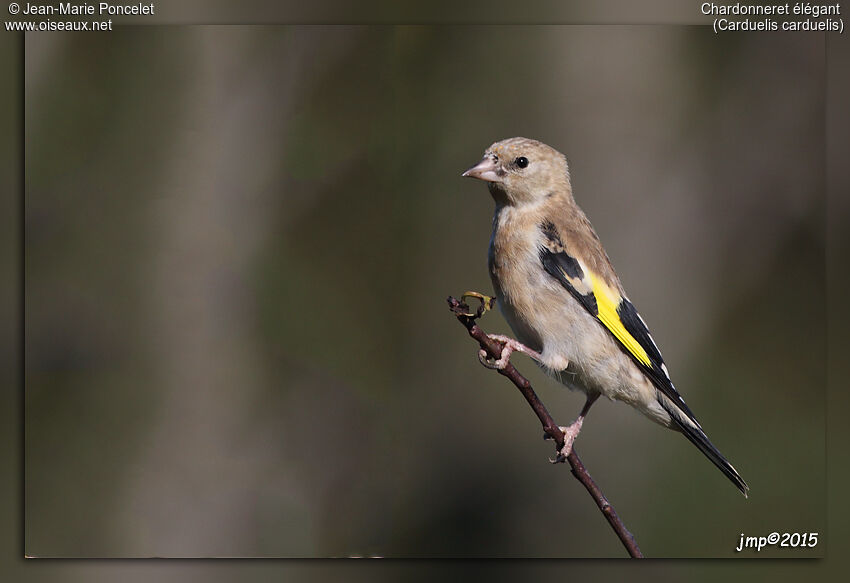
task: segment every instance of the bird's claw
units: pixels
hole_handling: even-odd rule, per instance
[[[508,361],[503,358],[493,359],[486,350],[480,349],[478,353],[478,357],[481,364],[485,367],[489,369],[498,370],[504,369]]]
[[[527,350],[522,344],[513,339],[503,335],[489,334],[488,338],[502,344],[502,349],[498,359],[493,359],[484,348],[479,351],[479,361],[487,368],[498,370],[502,370],[508,365],[512,353],[516,350],[523,351]]]
[[[549,458],[549,461],[551,464],[564,463],[572,452],[572,442],[565,442],[565,444],[556,454],[555,459]]]
[[[562,426],[558,428],[564,433],[564,444],[558,451],[554,460],[549,458],[550,463],[564,463],[572,452],[574,443],[581,429],[583,419],[579,418],[571,425],[567,427]]]
[[[514,351],[526,353],[531,357],[539,362],[542,358],[540,354],[514,339],[507,336],[495,334],[489,334],[488,338],[503,345],[498,359],[493,359],[483,347],[478,354],[480,362],[486,367],[492,369],[503,370],[508,364],[511,356]]]
[[[465,313],[462,315],[475,318],[479,318],[487,311],[492,309],[495,304],[496,298],[473,291],[468,291],[461,295],[461,301],[465,301],[466,298],[470,297],[478,299],[480,302],[478,309],[473,313]]]
[[[478,355],[480,363],[487,368],[495,370],[502,370],[506,368],[509,363],[510,356],[514,350],[508,346],[504,346],[500,356],[498,359],[493,359],[485,349],[480,349]]]

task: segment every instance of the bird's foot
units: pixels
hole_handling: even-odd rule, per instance
[[[539,362],[542,358],[540,354],[514,339],[503,335],[491,334],[487,337],[502,344],[502,350],[499,359],[495,360],[491,359],[487,351],[482,348],[479,352],[479,360],[485,367],[500,370],[504,369],[507,365],[513,352],[523,352]]]
[[[565,461],[572,451],[573,445],[581,429],[583,422],[583,418],[579,417],[574,423],[567,427],[559,427],[564,434],[564,445],[558,452],[555,459],[549,459],[550,463],[562,463]]]
[[[473,313],[467,313],[463,315],[474,318],[479,318],[487,311],[492,309],[495,303],[496,299],[495,297],[488,296],[479,292],[472,291],[468,291],[461,295],[461,301],[465,301],[466,298],[470,297],[478,299],[481,303],[477,310]]]

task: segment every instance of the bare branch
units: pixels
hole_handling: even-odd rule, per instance
[[[574,448],[566,459],[570,463],[572,473],[587,490],[632,558],[644,558],[633,536],[627,529],[610,503],[588,473]],[[544,432],[555,441],[556,453],[564,447],[565,436],[535,393],[529,382],[509,361],[503,369],[495,369],[501,374],[511,380],[523,395],[541,422]],[[450,309],[468,332],[493,359],[500,358],[502,347],[498,342],[490,338],[475,322],[484,312],[484,305],[475,313],[470,313],[469,308],[466,304],[450,296],[447,301]]]

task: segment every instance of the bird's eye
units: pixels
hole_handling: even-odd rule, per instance
[[[520,168],[525,168],[529,165],[529,161],[526,157],[522,157],[522,156],[515,159],[515,164]]]

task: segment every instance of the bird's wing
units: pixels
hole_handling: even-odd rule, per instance
[[[614,338],[622,349],[648,377],[659,391],[667,397],[687,418],[700,427],[693,414],[670,380],[664,361],[644,322],[631,302],[606,283],[602,277],[594,273],[565,247],[553,223],[544,223],[541,227],[544,237],[540,252],[540,259],[546,272],[557,280]]]

